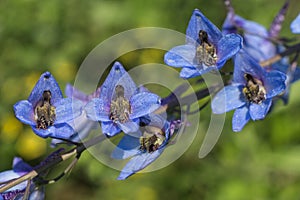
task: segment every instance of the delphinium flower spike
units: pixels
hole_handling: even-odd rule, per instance
[[[186,44],[184,45],[174,47],[170,51],[165,54],[164,60],[166,64],[175,67],[182,67],[180,75],[183,78],[189,78],[197,76],[208,72],[212,70],[217,70],[221,68],[225,63],[229,59],[239,51],[242,45],[242,39],[239,35],[235,34],[229,34],[225,35],[210,21],[197,9],[195,9],[192,15],[187,28],[186,33]]]
[[[262,120],[268,113],[272,103],[272,99],[283,92],[285,89],[285,83],[286,75],[278,71],[272,71],[268,72],[263,68],[251,57],[242,49],[235,57],[235,62],[233,79],[232,84],[225,87],[215,95],[212,101],[212,111],[216,114],[220,114],[235,109],[234,115],[232,121],[233,131],[239,132],[250,119],[255,120]]]
[[[44,138],[49,137],[67,139],[74,134],[74,130],[66,123],[71,121],[75,118],[81,114],[82,105],[81,102],[70,98],[63,98],[62,93],[56,81],[53,76],[48,72],[44,72],[36,84],[27,100],[20,101],[14,105],[14,109],[16,117],[22,122],[31,126],[34,132],[38,135]]]
[[[122,66],[119,62],[115,62],[109,74],[101,87],[101,93],[99,98],[94,98],[87,104],[85,108],[88,118],[95,121],[101,121],[102,132],[109,136],[113,136],[121,131],[121,130],[126,133],[132,133],[137,131],[139,127],[139,118],[150,113],[159,108],[160,104],[160,97],[152,93],[148,92],[139,92],[135,84],[129,75]]]

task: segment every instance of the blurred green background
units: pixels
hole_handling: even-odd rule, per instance
[[[12,105],[20,100],[26,99],[41,73],[47,70],[51,72],[64,90],[64,85],[74,80],[78,68],[87,54],[102,41],[118,33],[132,28],[149,26],[170,28],[184,33],[191,14],[194,8],[198,8],[213,22],[220,28],[226,15],[222,0],[209,1],[205,0],[143,0],[110,0],[88,1],[72,0],[66,1],[0,0],[0,122],[0,171],[10,168],[13,157],[18,154],[31,164],[37,163],[51,150],[48,146],[50,140],[44,140],[33,134],[30,128],[15,119]],[[119,172],[104,166],[87,153],[83,154],[77,166],[68,177],[46,188],[46,199],[108,199],[142,199],[146,200],[167,199],[198,199],[221,200],[274,199],[300,199],[300,129],[299,116],[300,98],[298,93],[299,83],[291,88],[290,102],[286,107],[279,101],[272,113],[264,120],[248,124],[241,133],[231,132],[231,120],[232,112],[228,114],[223,132],[217,144],[211,153],[203,159],[197,158],[203,135],[202,127],[206,127],[209,122],[210,110],[209,106],[203,109],[198,136],[185,154],[179,159],[164,169],[150,173],[138,174],[125,181],[115,180]],[[256,0],[244,1],[232,0],[237,13],[245,18],[256,21],[268,27],[284,0]],[[134,66],[150,62],[162,62],[162,54],[141,52],[126,57],[123,61],[124,66]],[[300,12],[300,3],[296,0],[292,0],[282,35],[290,37],[289,23]]]

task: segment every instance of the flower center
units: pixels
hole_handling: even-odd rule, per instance
[[[262,101],[266,99],[266,91],[261,81],[255,78],[251,75],[249,74],[245,74],[244,76],[247,82],[246,85],[243,89],[243,93],[248,100],[253,103],[259,104],[263,102]]]
[[[118,121],[122,123],[123,123],[127,122],[129,118],[129,114],[131,113],[131,107],[129,102],[124,96],[124,87],[120,85],[118,85],[115,87],[116,97],[111,101],[110,112],[110,119],[113,120],[114,123]]]
[[[37,128],[40,129],[46,129],[54,123],[56,116],[56,114],[55,107],[51,105],[51,101],[50,103],[51,97],[51,92],[48,90],[47,90],[43,92],[43,95],[42,100],[39,101],[36,106],[34,112],[35,119],[37,123]]]
[[[140,150],[149,152],[150,153],[155,151],[162,145],[165,140],[165,134],[160,128],[152,126],[147,126],[145,129],[145,130],[142,137],[140,137]]]
[[[216,49],[213,44],[211,44],[208,40],[208,34],[204,30],[200,30],[199,32],[199,36],[200,44],[197,48],[196,51],[195,59],[200,63],[202,63],[206,65],[207,66],[211,66],[216,64],[217,58]]]

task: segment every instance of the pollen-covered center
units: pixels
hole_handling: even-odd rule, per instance
[[[266,91],[261,81],[255,78],[251,75],[249,74],[245,74],[244,76],[247,82],[245,87],[243,89],[243,93],[248,100],[253,103],[259,104],[266,99]]]
[[[140,137],[140,150],[149,152],[150,153],[155,151],[162,145],[166,138],[165,139],[165,134],[160,128],[152,126],[146,126],[144,133],[143,131],[143,136]]]
[[[43,94],[42,98],[37,104],[34,111],[34,116],[37,123],[37,128],[40,129],[46,129],[53,124],[56,118],[56,110],[54,106],[52,106],[50,101],[51,99],[51,92],[48,90],[47,90],[43,92]]]
[[[199,36],[200,45],[197,47],[196,52],[195,58],[197,62],[205,64],[207,66],[211,66],[216,64],[217,58],[217,54],[215,46],[211,43],[209,42],[208,33],[203,30],[201,30],[200,29],[198,38]]]
[[[131,107],[129,101],[125,98],[124,93],[124,87],[120,85],[117,85],[115,88],[115,94],[116,94],[114,99],[112,99],[110,107],[110,119],[113,120],[114,123],[118,121],[121,123],[124,123],[128,121],[130,113],[131,113]]]

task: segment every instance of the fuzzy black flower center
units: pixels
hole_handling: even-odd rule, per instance
[[[43,94],[42,99],[38,102],[35,108],[34,113],[35,114],[34,116],[37,123],[37,128],[40,129],[46,129],[53,124],[56,118],[56,111],[55,107],[51,105],[51,92],[48,90],[47,90],[43,92]]]
[[[249,101],[253,103],[260,104],[266,99],[266,91],[261,81],[255,78],[251,75],[249,74],[245,74],[244,76],[247,82],[245,87],[243,89],[243,93],[248,100]]]
[[[125,98],[124,93],[124,87],[120,85],[117,85],[115,88],[115,92],[116,94],[114,99],[112,99],[110,107],[110,118],[114,123],[118,121],[122,123],[124,123],[128,121],[130,113],[131,113],[131,107],[129,101]]]
[[[216,50],[215,46],[211,43],[209,42],[208,33],[203,30],[201,30],[200,29],[198,38],[199,36],[200,45],[197,47],[196,52],[195,58],[197,62],[205,64],[207,66],[211,66],[216,64],[217,58]]]
[[[149,152],[150,153],[155,151],[162,145],[165,140],[165,134],[160,128],[152,126],[146,126],[145,130],[142,137],[140,137],[140,150]]]

